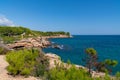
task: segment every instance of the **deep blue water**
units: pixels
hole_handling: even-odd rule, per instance
[[[82,59],[84,58],[85,54],[85,49],[88,48],[92,47],[92,48],[96,49],[97,53],[98,53],[99,61],[102,61],[106,59],[114,59],[118,61],[118,64],[120,61],[120,35],[77,35],[73,36],[73,38],[66,38],[58,39],[60,38],[52,39],[49,40],[60,45],[63,45],[64,47],[65,48],[61,50],[52,48],[48,47],[50,48],[43,49],[44,52],[51,52],[56,54],[60,56],[63,61],[66,62],[68,60],[70,60],[72,63],[77,64],[84,65],[84,63]],[[120,71],[120,65],[119,63],[114,69],[113,67],[113,73],[117,73],[115,72]]]

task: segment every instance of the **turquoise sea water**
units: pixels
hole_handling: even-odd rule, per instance
[[[73,38],[64,38],[60,39],[58,38],[54,39],[50,39],[51,42],[61,45],[64,48],[60,50],[58,49],[51,48],[51,47],[43,49],[44,52],[51,52],[56,54],[60,56],[63,61],[66,62],[68,60],[70,60],[72,63],[77,64],[84,65],[84,63],[82,59],[84,58],[85,54],[85,50],[86,48],[90,48],[91,47],[96,49],[98,54],[99,60],[100,61],[102,61],[106,59],[114,59],[118,61],[119,63],[120,61],[120,35],[74,35]],[[113,73],[117,73],[115,72],[120,71],[120,64],[119,64],[114,68],[113,69]]]

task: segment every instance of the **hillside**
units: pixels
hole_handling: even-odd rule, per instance
[[[4,43],[12,43],[13,41],[17,41],[23,39],[23,38],[34,37],[43,36],[41,37],[46,36],[50,36],[48,37],[53,36],[59,36],[64,35],[68,37],[70,37],[70,33],[68,32],[61,31],[55,32],[46,32],[40,31],[30,30],[29,28],[21,27],[22,26],[16,27],[4,26],[0,26],[0,40],[1,42],[4,41]]]

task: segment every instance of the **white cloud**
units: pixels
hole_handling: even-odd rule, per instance
[[[5,26],[15,26],[15,24],[10,20],[4,16],[0,16],[0,25]]]

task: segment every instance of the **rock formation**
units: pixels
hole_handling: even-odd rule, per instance
[[[24,48],[24,47],[27,48],[37,47],[38,48],[44,48],[50,45],[50,43],[46,38],[38,37],[36,38],[31,38],[23,39],[19,41],[16,41],[16,42],[12,44],[8,44],[8,47],[11,49]]]

